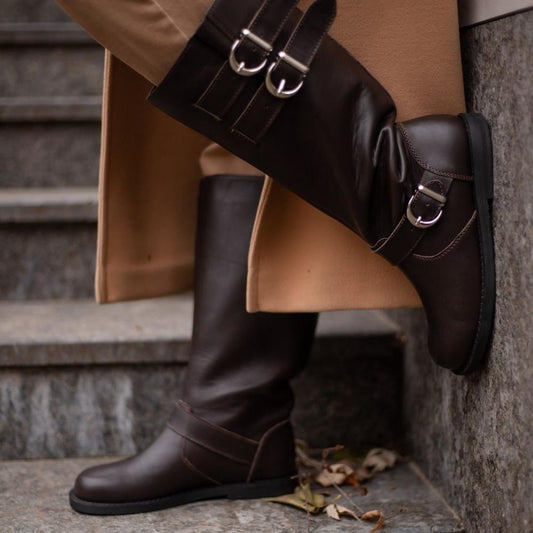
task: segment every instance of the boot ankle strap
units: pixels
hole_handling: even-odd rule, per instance
[[[176,408],[170,416],[167,425],[171,430],[185,439],[195,444],[203,447],[215,453],[228,459],[248,466],[252,465],[260,443],[244,437],[211,423],[204,419],[195,415],[191,407],[186,403],[180,400],[176,404]]]

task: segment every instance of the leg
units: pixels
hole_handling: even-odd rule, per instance
[[[491,223],[492,181],[492,157],[490,131],[483,118],[475,115],[425,117],[397,124],[396,107],[389,94],[353,57],[326,33],[335,16],[336,0],[316,0],[301,19],[291,9],[291,2],[271,0],[265,13],[262,1],[219,0],[173,68],[148,99],[162,111],[205,135],[264,172],[325,213],[339,221],[368,242],[373,250],[401,267],[419,293],[429,321],[429,350],[437,363],[461,375],[480,367],[489,348],[494,312],[495,284]]]
[[[296,2],[269,2],[265,17],[262,0],[240,3],[235,0],[218,0],[200,29],[202,38],[195,38],[149,100],[166,113],[212,139],[273,178],[365,239],[372,249],[403,269],[419,292],[428,316],[430,330],[429,349],[437,363],[458,373],[468,373],[480,365],[489,347],[494,313],[495,283],[490,211],[492,199],[491,151],[489,126],[477,117],[429,117],[397,125],[395,104],[383,87],[326,33],[335,16],[336,0],[316,0],[299,23],[297,15],[286,17]],[[248,38],[241,31],[249,25],[261,36],[260,41]],[[272,51],[267,42],[285,55],[276,56],[265,71]],[[234,66],[226,59],[234,57]]]
[[[58,4],[94,38],[112,53],[155,85],[157,85],[175,61],[202,20],[210,4],[210,0],[112,0],[56,0]]]
[[[121,60],[155,85],[162,80],[202,21],[212,0],[123,0],[108,1],[104,0],[56,0],[67,13],[84,27],[88,33]],[[263,173],[214,143],[204,151],[200,160],[204,176],[229,174],[238,175],[259,175]]]

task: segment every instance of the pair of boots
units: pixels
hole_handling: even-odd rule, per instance
[[[418,290],[428,318],[430,353],[437,363],[461,375],[479,367],[488,349],[493,321],[495,292],[493,248],[491,226],[492,178],[491,136],[487,122],[479,115],[431,116],[397,124],[394,103],[383,87],[345,50],[326,33],[335,17],[336,0],[316,0],[302,16],[293,0],[216,0],[201,26],[162,83],[152,91],[148,99],[166,113],[224,146],[355,232],[392,263],[399,265]],[[193,350],[185,402],[179,402],[163,434],[150,448],[135,458],[82,472],[71,495],[71,503],[78,511],[102,514],[145,511],[213,497],[258,497],[287,491],[294,471],[292,435],[288,418],[293,403],[288,381],[303,365],[314,329],[315,315],[245,315],[244,301],[247,246],[259,190],[258,181],[214,178],[204,183],[201,201],[209,203],[207,219],[223,218],[228,225],[204,221],[199,230],[197,288]],[[218,190],[256,190],[254,205],[249,204],[247,234],[232,222],[232,216],[247,211]]]

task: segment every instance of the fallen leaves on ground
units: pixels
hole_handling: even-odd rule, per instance
[[[363,514],[360,518],[365,521],[376,522],[376,524],[371,531],[371,533],[384,529],[385,515],[380,511],[376,510],[372,510]]]
[[[374,448],[369,451],[362,464],[362,466],[373,473],[382,471],[393,467],[396,463],[399,457],[397,452],[381,448]]]
[[[289,505],[303,510],[312,514],[317,514],[323,511],[327,506],[324,495],[319,493],[313,492],[308,484],[297,487],[293,493],[284,495],[278,497],[266,498],[263,500],[267,501]]]
[[[288,505],[305,511],[310,514],[317,514],[324,513],[333,520],[340,520],[344,516],[359,520],[376,523],[370,533],[382,530],[385,526],[385,518],[384,513],[376,509],[369,511],[364,511],[354,502],[350,500],[347,494],[341,487],[348,485],[360,489],[360,495],[364,496],[368,491],[367,487],[361,484],[370,479],[380,472],[394,467],[400,457],[397,452],[381,448],[371,449],[362,460],[344,452],[343,447],[339,445],[321,450],[311,450],[305,441],[297,440],[296,445],[297,462],[299,467],[300,486],[295,489],[294,493],[272,498],[266,498],[267,501]],[[325,494],[311,490],[312,482],[324,488],[335,488],[338,494],[335,498],[328,500]],[[346,498],[356,510],[337,504],[336,500],[342,497]],[[336,462],[329,464],[328,459],[331,454]]]

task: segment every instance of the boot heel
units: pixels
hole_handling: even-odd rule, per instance
[[[487,354],[492,335],[495,307],[496,288],[495,283],[495,270],[494,247],[492,229],[492,206],[494,195],[493,156],[491,129],[487,120],[481,114],[470,113],[461,115],[467,132],[470,151],[471,167],[474,180],[473,186],[475,206],[477,210],[482,270],[482,299],[477,332],[470,357],[466,364],[461,369],[455,370],[455,374],[466,374],[478,368]]]
[[[293,492],[296,484],[294,479],[287,477],[267,480],[254,481],[249,483],[235,484],[226,486],[226,494],[227,498],[232,500],[243,499],[252,499],[268,497],[274,497]]]

